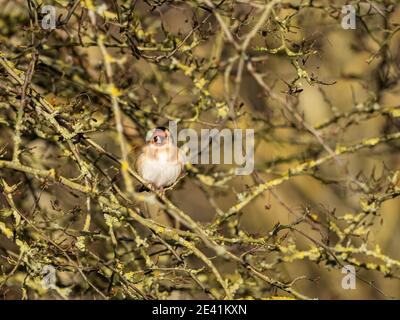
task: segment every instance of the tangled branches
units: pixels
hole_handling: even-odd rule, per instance
[[[0,149],[0,292],[4,298],[62,298],[143,299],[204,298],[221,299],[287,297],[299,299],[345,297],[396,297],[400,263],[397,250],[399,241],[399,120],[399,6],[395,0],[341,1],[242,0],[138,1],[134,0],[0,1]],[[250,176],[237,176],[232,165],[187,163],[185,176],[165,192],[138,192],[137,186],[147,183],[135,172],[133,164],[148,130],[175,120],[181,129],[255,129],[255,170]],[[357,289],[348,291],[341,286],[344,266],[356,268]],[[345,3],[355,10],[357,26],[354,30],[342,30],[343,8]],[[49,286],[42,285],[50,265],[57,280]]]

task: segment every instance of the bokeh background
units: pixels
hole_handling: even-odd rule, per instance
[[[127,159],[132,170],[147,130],[177,120],[179,129],[243,128],[255,129],[255,170],[250,176],[236,176],[232,165],[188,165],[184,176],[166,195],[185,215],[189,216],[221,246],[243,259],[236,262],[188,235],[181,236],[195,244],[219,270],[234,298],[300,298],[290,288],[309,298],[332,299],[387,299],[400,297],[400,214],[399,133],[400,9],[397,1],[248,1],[244,0],[214,1],[12,1],[0,0],[0,106],[1,194],[0,199],[0,294],[3,299],[59,299],[132,298],[197,299],[227,295],[206,266],[191,250],[172,238],[148,228],[122,211],[109,210],[93,192],[79,193],[53,178],[30,172],[25,167],[50,170],[81,185],[94,186],[106,197],[132,209],[159,225],[196,232],[173,221],[168,204],[150,192],[140,193],[130,190],[128,184],[140,185],[133,176],[125,176],[120,164],[85,141],[89,139],[118,159]],[[75,135],[67,141],[45,114],[37,94],[51,105],[54,121]],[[344,265],[355,266],[357,277],[355,289],[345,290],[342,286]],[[51,4],[56,10],[56,30],[43,29],[42,22],[46,17],[41,8]],[[351,5],[356,15],[356,29],[342,28],[343,5]],[[54,266],[58,278],[54,288],[43,288],[44,265]],[[284,285],[273,285],[246,269],[245,263],[251,264],[260,272]],[[30,69],[32,74],[26,88],[16,78],[25,80]],[[117,133],[118,118],[123,126],[123,140]],[[15,157],[15,145],[18,134],[20,154]],[[189,276],[187,270],[195,270],[196,280]],[[318,165],[314,164],[325,157],[330,158]],[[120,120],[116,115],[116,107],[121,113]]]

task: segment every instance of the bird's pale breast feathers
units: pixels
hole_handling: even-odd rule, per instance
[[[137,160],[136,165],[137,170],[141,177],[158,188],[171,185],[175,182],[181,173],[183,168],[183,158],[179,149],[175,146],[171,144],[168,144],[160,146],[156,146],[152,144],[148,144],[143,149],[143,151]]]

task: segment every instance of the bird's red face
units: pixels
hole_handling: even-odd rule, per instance
[[[164,146],[169,144],[170,140],[170,134],[167,128],[156,128],[154,131],[150,140],[150,144],[151,144],[158,147]]]

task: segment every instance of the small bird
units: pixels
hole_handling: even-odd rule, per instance
[[[153,132],[149,141],[143,148],[141,153],[138,157],[135,166],[137,171],[142,178],[156,189],[161,190],[163,193],[165,187],[171,186],[178,178],[182,172],[184,167],[184,159],[183,155],[177,146],[176,146],[168,129],[164,127],[157,127]]]

